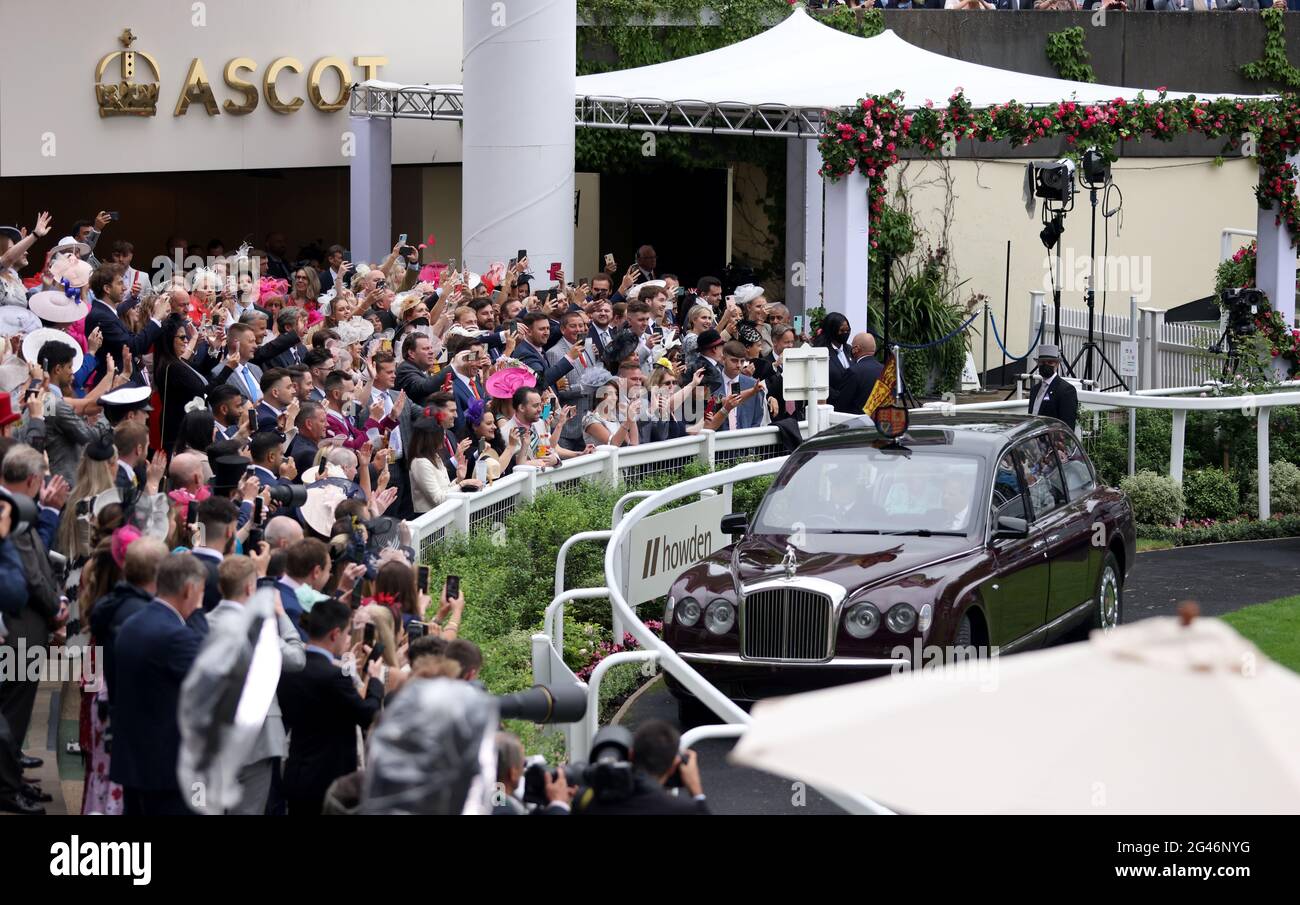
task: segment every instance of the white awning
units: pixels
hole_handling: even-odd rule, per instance
[[[911,108],[921,107],[927,99],[941,105],[958,87],[977,109],[1014,100],[1027,104],[1044,104],[1068,99],[1088,103],[1138,96],[1139,89],[1036,76],[963,61],[914,46],[888,30],[872,38],[859,38],[815,21],[799,8],[779,24],[749,39],[709,52],[650,66],[577,77],[577,93],[580,98],[658,99],[672,104],[685,102],[824,110],[850,107],[865,95],[883,95],[905,86],[904,102]],[[1156,96],[1154,87],[1146,89],[1148,99]],[[1187,93],[1169,92],[1168,97],[1185,97]],[[1211,100],[1222,95],[1197,95]]]

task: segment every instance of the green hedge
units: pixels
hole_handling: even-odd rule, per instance
[[[503,524],[462,536],[455,535],[434,546],[427,559],[430,566],[430,587],[441,587],[447,574],[459,574],[467,602],[460,634],[480,645],[485,656],[481,679],[490,691],[500,695],[532,686],[531,635],[540,630],[544,610],[554,596],[554,576],[559,547],[579,531],[608,530],[614,505],[629,487],[613,488],[592,480],[571,493],[541,491],[532,504],[507,516]],[[597,644],[611,639],[610,605],[605,599],[566,603],[564,658],[575,672],[586,664]],[[578,543],[570,549],[566,563],[566,589],[604,585],[604,543]],[[733,484],[733,508],[752,515],[771,481],[770,476]],[[607,702],[634,688],[642,677],[637,668],[615,667],[602,685],[602,702]],[[541,734],[536,726],[511,723],[511,729],[521,736],[529,752],[558,754],[559,736]],[[707,473],[704,467],[692,464],[678,474],[660,475],[636,485],[636,489],[661,489]],[[657,604],[648,604],[643,618],[661,618]]]
[[[1230,519],[1240,514],[1238,486],[1232,478],[1220,469],[1204,468],[1186,472],[1183,481],[1183,492],[1185,500],[1184,518],[1195,520],[1217,520]]]
[[[1206,524],[1185,524],[1181,527],[1161,525],[1138,524],[1137,529],[1140,537],[1172,542],[1175,546],[1271,539],[1300,536],[1300,515],[1281,515],[1265,520],[1243,518]]]
[[[1181,519],[1184,509],[1184,499],[1182,490],[1177,483],[1170,478],[1148,471],[1141,471],[1134,475],[1123,479],[1120,483],[1120,488],[1128,497],[1134,513],[1134,519],[1138,524],[1173,525]]]

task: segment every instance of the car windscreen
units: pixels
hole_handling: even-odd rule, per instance
[[[811,533],[967,533],[974,527],[975,501],[980,482],[980,459],[967,454],[868,447],[796,452],[765,497],[756,516],[753,530],[758,533],[791,534],[801,530]]]

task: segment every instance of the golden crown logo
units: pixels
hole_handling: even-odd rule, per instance
[[[118,38],[124,49],[107,54],[98,63],[95,74],[97,100],[101,117],[120,116],[154,116],[160,89],[160,70],[154,57],[147,53],[129,49],[136,38],[128,27]],[[137,56],[142,58],[152,70],[154,81],[147,83],[134,83]],[[121,82],[103,84],[104,75],[111,62],[121,58]]]

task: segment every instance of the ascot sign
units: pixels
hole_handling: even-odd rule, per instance
[[[129,49],[136,38],[129,27],[118,38],[125,50],[115,51],[102,57],[95,70],[96,95],[101,117],[124,116],[154,116],[161,87],[161,71],[155,58],[148,53]],[[223,72],[224,83],[241,97],[238,101],[227,99],[219,106],[202,60],[196,56],[191,62],[174,109],[174,117],[184,116],[192,103],[200,103],[209,115],[219,115],[223,108],[229,115],[246,115],[256,109],[260,99],[257,85],[243,77],[243,73],[253,74],[257,69],[257,63],[249,57],[238,57],[226,63]],[[328,114],[342,109],[347,103],[353,78],[349,64],[340,57],[326,56],[316,61],[308,71],[307,92],[311,106]],[[279,77],[285,70],[302,74],[305,64],[292,56],[281,56],[273,60],[265,70],[261,82],[261,95],[272,110],[282,114],[293,114],[305,104],[302,97],[282,98],[277,87]],[[386,56],[367,55],[353,57],[352,65],[362,68],[364,80],[376,78],[380,67],[389,63]],[[330,71],[337,72],[340,87],[337,97],[331,100],[324,97],[321,86],[323,76]],[[153,82],[135,82],[137,59],[143,60],[152,72]],[[119,83],[104,83],[104,76],[110,65],[117,60],[121,62]]]

